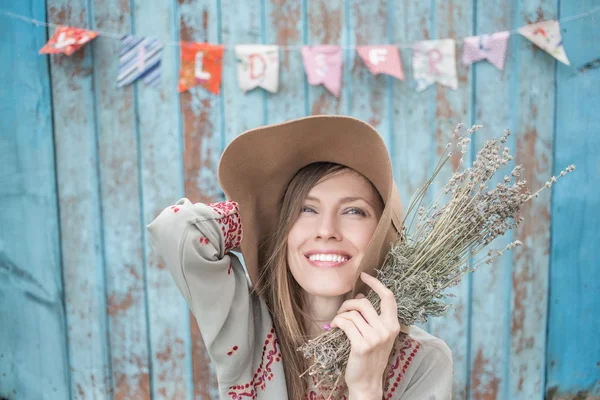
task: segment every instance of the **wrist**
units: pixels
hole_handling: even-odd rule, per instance
[[[354,388],[350,387],[348,388],[349,400],[378,400],[382,399],[383,394],[383,390],[380,382],[379,384],[368,387]]]

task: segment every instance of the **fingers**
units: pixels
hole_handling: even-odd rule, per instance
[[[365,298],[360,298],[358,299],[348,300],[344,302],[338,311],[338,314],[353,310],[359,311],[363,318],[372,326],[380,325],[379,316],[369,300]]]
[[[386,287],[376,278],[371,276],[363,272],[361,274],[361,280],[375,291],[381,300],[381,314],[380,316],[382,321],[388,328],[399,332],[400,328],[397,315],[397,304],[393,292]]]

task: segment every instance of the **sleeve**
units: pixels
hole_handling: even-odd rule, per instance
[[[242,236],[242,228],[236,202],[224,202],[212,204],[192,203],[185,198],[178,201],[175,205],[168,207],[147,227],[151,237],[152,246],[164,261],[197,321],[210,358],[214,364],[219,382],[224,384],[235,381],[243,371],[251,366],[255,331],[254,327],[256,314],[260,312],[257,297],[250,294],[248,278],[238,259],[229,251],[239,246]]]
[[[442,400],[452,400],[453,366],[450,350],[435,348],[431,352],[424,357],[408,385],[406,390],[397,400],[421,399]]]

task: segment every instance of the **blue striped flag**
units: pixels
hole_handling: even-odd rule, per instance
[[[133,35],[124,35],[121,40],[121,49],[119,57],[119,66],[117,82],[119,87],[125,86],[130,84],[139,78],[143,78],[146,85],[157,87],[160,83],[160,66],[163,46],[158,40],[150,38],[131,36]]]

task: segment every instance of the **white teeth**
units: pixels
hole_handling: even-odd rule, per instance
[[[348,257],[342,255],[326,254],[313,254],[309,256],[309,260],[315,261],[336,262],[340,263],[348,260]]]

